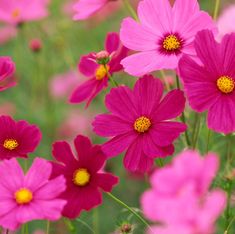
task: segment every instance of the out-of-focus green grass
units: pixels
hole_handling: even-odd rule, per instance
[[[16,63],[17,69],[16,73],[19,81],[17,86],[2,93],[1,94],[0,104],[6,101],[13,102],[17,108],[15,119],[25,119],[31,123],[37,124],[43,132],[43,139],[36,152],[31,155],[28,164],[32,161],[33,157],[38,156],[51,159],[51,145],[57,138],[56,131],[62,122],[66,114],[71,108],[67,100],[55,100],[50,97],[48,90],[48,83],[52,76],[56,74],[65,72],[71,69],[76,69],[77,63],[81,55],[94,51],[98,51],[103,49],[103,42],[107,32],[112,31],[119,31],[121,19],[128,14],[125,9],[121,9],[118,13],[101,23],[94,26],[89,25],[85,22],[76,22],[62,13],[61,8],[65,1],[59,0],[54,0],[50,7],[50,16],[46,19],[40,22],[34,22],[28,23],[19,28],[18,36],[5,45],[0,47],[0,55],[11,55]],[[89,212],[83,212],[80,218],[82,221],[74,221],[73,224],[77,230],[73,233],[86,234],[92,233],[82,222],[87,223],[92,229],[94,226],[94,217],[98,217],[99,233],[104,234],[113,232],[118,224],[128,219],[136,226],[134,233],[139,234],[144,234],[144,228],[141,223],[104,194],[104,201],[102,205],[93,211]],[[147,181],[136,176],[131,176],[124,171],[122,164],[122,157],[120,156],[109,161],[106,168],[120,177],[120,184],[114,189],[113,193],[132,207],[139,207],[139,198],[143,191],[149,186]],[[225,137],[217,134],[212,134],[210,142],[210,150],[217,152],[221,156],[222,168],[225,168],[226,142]],[[203,117],[199,138],[198,145],[203,154],[206,150],[206,144],[207,130],[205,122],[205,117]],[[29,40],[38,37],[43,41],[43,48],[41,52],[37,54],[31,52],[28,46]],[[104,96],[110,90],[108,89],[101,94],[89,108],[94,109],[100,113],[106,111],[103,102]],[[60,234],[65,234],[69,231],[61,220],[60,222],[52,225],[51,233]],[[119,83],[128,84],[132,86],[135,79],[121,73],[114,76]],[[212,14],[215,1],[204,0],[200,1],[202,8],[207,10]],[[29,225],[30,233],[34,230],[39,227],[43,229],[46,227],[46,222],[33,222]],[[231,165],[226,168],[219,174],[221,175],[215,183],[218,186],[226,185],[226,180],[223,178],[224,170],[230,169]],[[176,152],[182,151],[184,147],[183,136],[176,143]],[[193,127],[194,121],[194,115],[187,111],[186,117],[189,124]],[[222,217],[221,224],[218,233],[222,233],[224,229],[224,222]],[[94,138],[94,143],[102,143],[105,139]],[[84,105],[77,105],[75,108],[82,110]],[[171,158],[164,161],[168,162]],[[192,130],[189,135],[192,136]]]

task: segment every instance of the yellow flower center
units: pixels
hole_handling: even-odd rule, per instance
[[[20,10],[18,9],[16,9],[12,11],[12,17],[15,19],[19,17],[20,15]]]
[[[221,76],[217,81],[217,86],[219,90],[223,93],[227,94],[233,92],[233,91],[235,87],[235,83],[233,79],[227,76]]]
[[[13,150],[17,148],[19,146],[18,142],[14,139],[6,139],[3,144],[3,147],[9,150]]]
[[[134,124],[134,129],[139,133],[143,133],[147,131],[148,131],[151,126],[151,122],[150,119],[144,116],[140,116],[142,117],[137,118]]]
[[[181,46],[181,44],[180,40],[176,37],[178,36],[172,35],[170,35],[166,37],[163,41],[163,48],[168,51],[173,51],[179,49]]]
[[[19,189],[19,190],[15,192],[15,199],[17,203],[21,205],[23,204],[27,204],[31,202],[33,198],[33,195],[31,191],[26,188],[23,188]]]
[[[101,65],[96,69],[95,76],[96,76],[96,80],[101,80],[107,76],[109,69],[110,71],[110,66],[108,65]]]
[[[88,171],[86,171],[88,170],[84,168],[80,168],[74,172],[73,181],[75,185],[80,186],[84,186],[88,184],[90,180],[90,175]]]

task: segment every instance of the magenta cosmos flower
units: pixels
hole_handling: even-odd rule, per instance
[[[15,71],[15,65],[11,58],[9,57],[0,57],[0,91],[3,91],[7,89],[16,85],[16,83],[14,79],[13,75]]]
[[[183,53],[191,55],[194,55],[193,41],[196,34],[199,30],[206,29],[214,29],[215,27],[212,19],[206,12],[200,11],[197,0],[176,0],[172,9],[168,0],[163,0],[159,1],[153,0],[140,1],[138,8],[138,15],[141,22],[137,22],[130,18],[124,19],[121,27],[120,36],[121,40],[126,47],[139,52],[126,58],[122,61],[125,71],[132,75],[139,76],[158,70],[165,69],[173,69],[177,68],[179,59]]]
[[[0,163],[0,226],[1,226],[7,229],[14,230],[18,228],[22,224],[34,220],[42,219],[55,220],[59,219],[61,216],[61,212],[66,202],[64,200],[57,198],[60,193],[65,190],[65,180],[62,175],[52,180],[48,180],[51,174],[52,168],[51,164],[44,159],[36,158],[25,176],[24,173],[16,159],[6,160]]]
[[[215,131],[227,134],[235,131],[235,64],[234,60],[235,56],[235,34],[226,35],[219,45],[215,40],[212,32],[208,30],[204,30],[198,33],[195,40],[195,47],[198,57],[201,61],[200,65],[187,56],[182,57],[179,63],[179,67],[180,75],[183,81],[186,94],[188,97],[190,106],[195,110],[199,112],[208,111],[208,127]]]
[[[117,4],[113,2],[115,2],[118,0],[79,0],[73,7],[76,13],[74,17],[72,18],[75,20],[84,20],[95,14],[95,13],[99,11],[108,4]]]
[[[53,155],[56,160],[58,160],[58,163],[52,161],[53,170],[52,174],[52,178],[56,177],[59,175],[64,175],[66,179],[67,189],[62,193],[60,197],[68,202],[67,203],[62,213],[65,216],[69,218],[75,218],[79,215],[82,210],[89,210],[98,205],[102,203],[102,196],[100,190],[101,189],[106,192],[110,192],[113,186],[118,183],[118,178],[108,173],[99,172],[106,160],[105,156],[101,150],[101,147],[97,145],[93,146],[88,138],[80,135],[75,138],[74,143],[77,152],[77,156],[74,156],[68,143],[66,142],[56,142],[53,146]]]
[[[47,11],[48,0],[10,0],[12,1],[6,0],[1,0],[0,3],[0,21],[2,21],[11,24],[17,24],[22,23],[26,21],[30,21],[39,20],[47,16],[48,12]]]
[[[133,91],[124,85],[117,88],[113,88],[110,93],[106,96],[105,103],[111,114],[97,115],[93,123],[94,130],[98,135],[106,137],[112,137],[112,139],[105,143],[102,148],[108,157],[116,156],[127,149],[124,160],[124,164],[127,169],[131,171],[136,171],[145,172],[149,170],[153,163],[154,158],[159,157],[164,157],[173,154],[174,150],[173,142],[180,134],[186,130],[186,125],[178,122],[172,122],[167,120],[175,118],[181,114],[184,109],[185,103],[185,99],[182,91],[178,90],[174,90],[170,92],[162,99],[163,91],[163,85],[160,80],[149,75],[139,79],[136,83]]]
[[[26,158],[28,153],[29,153],[33,152],[39,143],[41,139],[41,133],[38,127],[37,126],[28,124],[25,120],[21,120],[17,122],[13,120],[10,116],[0,116],[0,130],[1,128],[0,135],[0,159],[9,159],[13,157],[21,157]]]
[[[173,163],[155,171],[151,177],[150,180],[152,188],[144,193],[141,200],[143,211],[146,217],[152,221],[162,223],[158,226],[153,226],[149,233],[154,234],[170,234],[174,233],[187,234],[212,234],[215,230],[215,222],[225,207],[226,203],[226,195],[222,190],[214,189],[212,191],[208,191],[213,179],[215,177],[218,170],[218,157],[213,154],[209,154],[202,158],[197,152],[189,151],[185,151],[173,159]]]
[[[119,39],[119,35],[116,33],[108,33],[106,39],[105,44],[105,48],[106,52],[103,51],[102,53],[106,54],[108,63],[104,65],[105,64],[99,64],[96,59],[95,53],[91,53],[82,57],[78,66],[79,71],[89,79],[82,84],[78,86],[72,94],[70,98],[70,103],[80,103],[86,100],[88,106],[93,99],[105,88],[108,86],[108,72],[110,76],[111,75],[116,72],[121,71],[123,68],[120,62],[127,55],[128,51],[125,47],[123,47]]]

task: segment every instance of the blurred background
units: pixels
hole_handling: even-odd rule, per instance
[[[106,33],[112,31],[119,32],[120,23],[124,16],[129,16],[128,12],[119,1],[112,7],[107,8],[86,21],[72,21],[73,12],[72,5],[77,0],[53,0],[49,5],[49,16],[41,21],[25,23],[17,27],[4,24],[0,24],[0,56],[11,56],[16,64],[16,70],[15,77],[18,83],[15,87],[0,93],[0,114],[10,115],[17,119],[24,119],[31,123],[39,126],[43,134],[43,138],[39,147],[31,156],[30,161],[36,156],[51,159],[51,144],[57,140],[66,140],[71,142],[77,134],[83,134],[91,137],[94,143],[102,143],[105,139],[98,138],[92,133],[91,122],[96,114],[106,112],[103,100],[105,96],[113,86],[111,85],[92,102],[88,109],[84,109],[85,104],[75,105],[69,104],[68,100],[72,90],[86,79],[76,69],[81,55],[102,50]],[[83,212],[81,216],[70,224],[65,219],[51,225],[51,233],[60,234],[72,233],[83,234],[90,234],[94,228],[101,234],[112,233],[120,233],[120,226],[126,222],[133,224],[135,234],[144,234],[144,227],[129,213],[104,194],[104,201],[102,205],[90,212]],[[112,191],[115,195],[132,207],[139,207],[139,198],[143,191],[149,187],[145,177],[140,175],[127,173],[122,166],[122,156],[109,160],[106,166],[106,171],[111,171],[120,177],[120,184]],[[210,150],[219,153],[222,158],[226,153],[226,143],[223,136],[218,134],[212,134],[210,145]],[[134,85],[135,79],[123,73],[114,74],[114,79],[120,84]],[[205,152],[205,138],[208,134],[203,118],[198,143],[202,153]],[[29,233],[44,233],[36,230],[40,229],[45,230],[46,225],[45,221],[29,223]],[[215,186],[222,186],[226,180],[225,174],[232,170],[231,165],[226,165],[215,182]],[[200,0],[201,8],[213,14],[215,0]],[[184,149],[184,139],[183,137],[176,142],[176,153]],[[188,110],[186,116],[189,124],[193,125],[195,116]],[[220,11],[235,2],[223,0]],[[169,77],[169,84],[174,86],[174,78],[171,77],[171,73],[167,73]],[[222,218],[217,232],[221,234],[223,229],[223,221]],[[135,8],[138,1],[132,0],[131,2]],[[172,160],[168,158],[165,162]]]

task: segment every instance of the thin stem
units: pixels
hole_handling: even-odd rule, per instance
[[[211,130],[209,128],[208,130],[207,140],[206,147],[206,154],[207,154],[209,150],[209,146],[211,134]]]
[[[135,11],[131,5],[129,1],[130,0],[123,0],[125,7],[129,12],[133,18],[137,21],[139,21],[138,17]]]
[[[215,1],[215,6],[214,10],[213,19],[216,20],[218,16],[220,5],[220,0],[215,0],[216,2]]]
[[[50,232],[50,222],[51,221],[47,220],[46,230],[46,234],[49,234]]]
[[[165,70],[160,70],[161,75],[165,84],[167,92],[168,91],[170,91],[170,87],[169,84],[166,79],[166,75],[164,71]]]
[[[235,220],[235,215],[231,220],[228,226],[227,227],[226,231],[224,232],[228,234],[229,231],[232,225]]]
[[[95,234],[99,234],[99,219],[98,212],[98,208],[97,208],[93,210],[93,227]]]
[[[189,139],[188,130],[186,130],[185,133],[185,139],[188,147],[190,147],[191,143]],[[186,124],[186,120],[184,111],[183,110],[181,117],[180,117],[182,122],[185,124]],[[179,78],[177,74],[176,76],[176,80],[177,88],[180,89],[181,89],[180,86]]]
[[[76,230],[74,226],[70,220],[66,218],[63,218],[63,220],[69,230],[70,233],[75,233]]]
[[[228,229],[230,222],[230,216],[231,214],[230,209],[230,205],[232,190],[232,181],[230,181],[228,182],[227,197],[227,206],[225,212],[225,216],[226,220],[225,225],[225,229],[227,230],[227,234],[230,234],[228,233]]]
[[[197,115],[197,119],[195,129],[194,140],[193,138],[192,148],[195,149],[197,144],[198,139],[200,130],[200,115]]]
[[[164,163],[162,159],[163,158],[157,158],[156,161],[159,167],[164,167]]]
[[[117,82],[114,80],[112,76],[109,72],[107,68],[106,64],[104,64],[104,67],[107,75],[109,79],[113,85],[114,87],[118,87],[119,86]]]
[[[128,210],[134,215],[146,226],[151,229],[151,228],[147,222],[134,210],[122,201],[116,197],[112,194],[111,193],[107,193],[111,198],[119,204],[124,207]]]
[[[82,224],[94,234],[96,234],[95,230],[94,232],[93,230],[87,223],[82,220],[78,218],[77,217],[76,221],[81,223]]]

